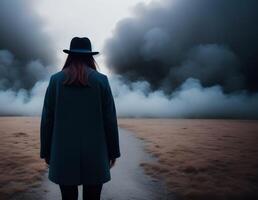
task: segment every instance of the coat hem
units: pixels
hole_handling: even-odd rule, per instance
[[[105,179],[99,181],[93,182],[88,182],[84,181],[86,182],[82,181],[76,182],[71,183],[73,182],[65,183],[64,181],[60,181],[56,180],[50,176],[48,174],[48,179],[52,182],[56,184],[69,185],[90,185],[103,184],[110,181],[111,179],[111,177],[109,177]]]

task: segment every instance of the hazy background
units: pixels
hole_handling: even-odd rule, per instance
[[[2,0],[0,4],[1,29],[0,44],[0,115],[37,115],[41,113],[43,99],[50,75],[61,69],[66,55],[61,51],[65,48],[69,48],[70,39],[75,36],[86,36],[90,38],[93,44],[93,49],[102,52],[96,59],[103,73],[109,74],[111,86],[116,102],[118,116],[124,116],[214,118],[258,118],[258,24],[258,2],[254,0],[164,0],[144,1],[136,0],[120,1],[116,0],[106,1],[102,0],[94,1],[77,0],[73,1],[56,1],[44,0],[37,2],[31,0],[17,1]]]

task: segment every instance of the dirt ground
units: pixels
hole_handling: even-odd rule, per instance
[[[224,120],[211,120],[165,119],[131,119],[119,118],[118,121],[120,127],[133,131],[137,137],[146,141],[146,151],[157,157],[158,163],[143,162],[141,165],[149,175],[165,180],[169,189],[184,199],[258,199],[258,121]],[[38,186],[46,169],[46,165],[39,157],[39,117],[0,117],[0,199],[7,199],[18,192],[22,192],[29,188]]]
[[[36,187],[40,182],[43,173],[46,168],[46,166],[39,157],[39,117],[0,117],[0,172],[0,199],[7,199],[11,196],[19,192],[22,192],[31,187]]]
[[[180,197],[184,199],[201,199],[205,200],[218,199],[258,199],[258,121],[231,120],[169,119],[119,119],[119,123],[120,127],[130,130],[136,134],[136,136],[146,141],[146,150],[158,158],[158,163],[141,163],[145,169],[146,173],[165,180],[170,190],[176,193]]]

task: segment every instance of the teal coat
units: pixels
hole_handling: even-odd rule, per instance
[[[66,75],[63,71],[56,73],[51,76],[49,84],[46,91],[45,96],[41,119],[40,132],[40,157],[44,159],[50,158],[48,179],[57,184],[65,184],[69,185],[74,184],[78,185],[83,184],[93,184],[104,183],[111,180],[109,164],[109,160],[120,157],[119,140],[116,111],[113,97],[107,76],[90,68],[84,68],[88,69],[89,77],[88,77],[90,86],[86,87],[68,86],[64,86],[62,83]]]

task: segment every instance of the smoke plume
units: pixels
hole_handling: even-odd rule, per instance
[[[244,92],[239,92],[229,95],[224,94],[220,85],[208,87],[203,87],[199,80],[190,78],[185,81],[179,88],[168,96],[163,90],[157,90],[152,92],[149,83],[145,81],[141,81],[125,83],[124,78],[118,75],[112,75],[109,79],[115,101],[118,117],[162,117],[185,118],[211,118],[258,119],[258,94],[248,94]],[[6,105],[0,107],[0,115],[40,115],[45,91],[48,81],[38,81],[30,91],[21,89],[17,92],[12,91],[12,90],[0,91],[0,105]]]
[[[163,90],[152,91],[149,83],[145,81],[139,81],[127,84],[124,81],[123,76],[115,75],[110,78],[111,87],[112,87],[119,116],[124,117],[161,117],[184,118],[230,118],[239,119],[243,118],[248,119],[258,119],[258,93],[254,94],[249,94],[245,92],[236,92],[229,94],[223,93],[222,86],[216,85],[209,87],[203,87],[198,79],[188,78],[182,85],[169,95],[165,94]]]
[[[38,80],[45,79],[51,69],[51,67],[46,68],[54,63],[55,59],[55,54],[51,49],[51,39],[44,31],[44,23],[34,10],[33,6],[36,2],[29,0],[20,1],[18,0],[0,0],[0,25],[1,29],[0,44],[0,90],[12,89],[17,90],[21,88],[26,89],[31,89]]]
[[[223,92],[229,93],[235,91],[246,90],[252,93],[258,92],[258,28],[257,24],[258,18],[258,1],[254,0],[215,0],[164,0],[160,2],[153,2],[147,5],[143,4],[138,4],[134,10],[134,17],[123,19],[117,25],[114,31],[113,37],[106,41],[105,49],[107,65],[114,72],[134,81],[141,80],[145,80],[149,82],[152,89],[161,89],[168,94],[185,82],[189,78],[198,79],[204,87],[210,87],[219,84]]]
[[[164,0],[160,2],[153,2],[147,5],[139,3],[135,8],[134,17],[121,20],[115,29],[113,37],[107,40],[105,47],[106,63],[114,74],[109,77],[112,90],[116,105],[118,117],[158,117],[203,118],[235,118],[258,119],[258,92],[257,61],[258,43],[257,9],[258,2],[254,0],[215,0]],[[42,20],[33,9],[35,2],[31,0],[2,0],[0,4],[1,29],[0,44],[0,115],[40,115],[44,96],[51,72],[56,71],[52,66],[55,61],[55,54],[51,49],[52,43],[50,38],[44,31],[44,24]]]

